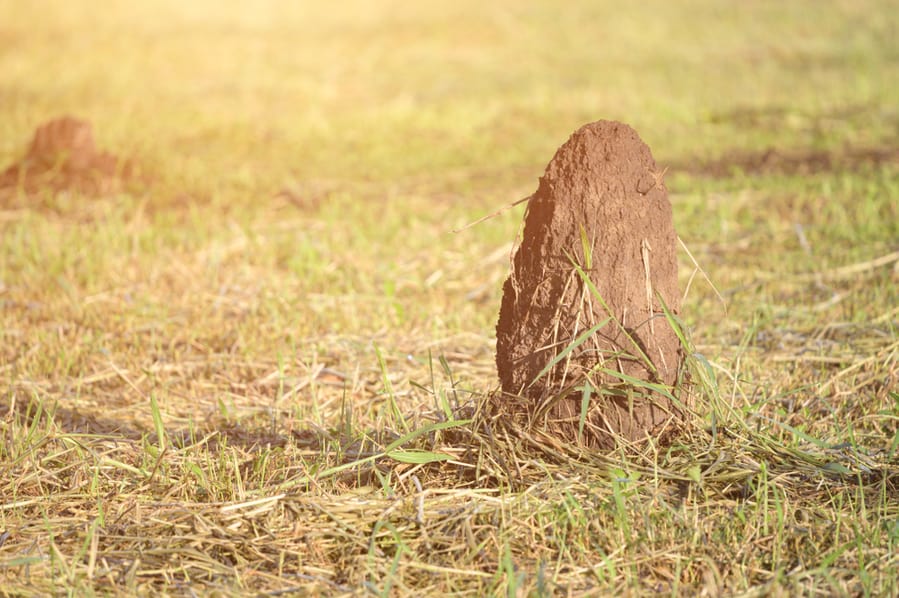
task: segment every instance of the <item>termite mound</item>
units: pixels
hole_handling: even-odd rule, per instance
[[[598,121],[578,129],[554,155],[527,206],[522,240],[513,258],[511,273],[505,282],[497,330],[496,360],[504,405],[525,405],[533,423],[546,426],[556,435],[597,448],[610,448],[623,441],[631,443],[651,438],[668,437],[683,415],[676,388],[683,360],[683,347],[669,319],[680,311],[676,254],[676,235],[663,175],[647,146],[632,128],[619,122]]]

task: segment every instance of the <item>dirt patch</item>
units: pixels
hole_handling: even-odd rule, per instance
[[[681,345],[663,314],[659,296],[673,313],[680,311],[674,226],[666,187],[650,151],[632,128],[619,122],[601,121],[581,127],[556,153],[528,204],[522,242],[514,257],[511,274],[505,283],[497,331],[497,367],[504,394],[524,397],[529,410],[571,441],[578,437],[585,382],[590,382],[590,401],[582,440],[590,446],[607,448],[616,444],[616,434],[634,442],[659,433],[679,414],[671,400],[624,380],[628,378],[670,386],[676,384],[683,356]],[[572,262],[576,262],[595,287],[593,291]],[[578,344],[579,336],[596,329]]]
[[[728,178],[739,174],[750,175],[807,175],[825,172],[857,172],[885,165],[899,166],[899,145],[886,147],[852,148],[830,151],[821,150],[793,151],[783,151],[771,148],[761,152],[734,152],[713,160],[694,160],[687,162],[671,164],[672,171],[713,178]]]
[[[109,153],[99,151],[95,143],[92,127],[89,122],[69,116],[65,116],[44,123],[37,128],[26,155],[17,163],[6,169],[0,176],[0,200],[6,198],[9,202],[16,196],[32,196],[43,190],[59,191],[68,190],[90,195],[103,195],[121,190],[123,182],[133,177],[133,165]]]

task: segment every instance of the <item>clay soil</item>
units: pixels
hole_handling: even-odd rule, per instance
[[[674,314],[680,309],[672,212],[662,175],[649,150],[632,128],[619,122],[601,121],[582,127],[556,152],[528,205],[522,241],[505,284],[497,332],[497,366],[507,404],[516,402],[509,395],[523,397],[532,415],[545,416],[553,430],[571,439],[579,436],[579,418],[585,383],[589,381],[591,398],[583,439],[589,446],[614,447],[619,436],[631,442],[662,433],[679,414],[672,401],[639,385],[625,383],[624,378],[670,386],[676,384],[682,357],[681,344],[663,314],[661,299]],[[597,325],[597,330],[579,345],[576,339]],[[586,274],[593,283],[595,292],[583,280]]]

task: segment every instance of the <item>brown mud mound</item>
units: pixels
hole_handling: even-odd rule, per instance
[[[579,435],[582,399],[589,398],[582,439],[589,446],[608,448],[614,446],[618,435],[631,442],[667,434],[681,415],[672,400],[643,384],[676,385],[683,358],[682,346],[664,315],[661,300],[673,314],[681,309],[677,280],[676,239],[667,192],[651,152],[631,127],[617,122],[601,121],[583,126],[556,152],[528,205],[522,241],[514,257],[511,274],[505,283],[497,331],[496,363],[504,394],[524,397],[529,412],[562,437],[574,441]],[[516,403],[506,396],[505,405]]]
[[[98,151],[90,123],[68,116],[46,122],[37,128],[27,153],[22,160],[6,169],[0,176],[0,197],[14,195],[19,189],[26,195],[33,195],[42,190],[60,191],[65,190],[75,191],[89,195],[102,195],[120,190],[123,182],[132,176],[132,166],[109,153]]]

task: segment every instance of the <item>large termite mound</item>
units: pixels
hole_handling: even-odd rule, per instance
[[[56,192],[64,190],[75,191],[88,195],[99,195],[118,191],[124,181],[132,176],[133,166],[109,153],[98,151],[90,123],[70,116],[65,116],[48,121],[37,128],[26,154],[22,159],[5,170],[0,176],[0,197],[13,195],[20,190],[24,196],[30,196],[47,189]]]
[[[528,203],[522,240],[513,259],[511,274],[505,282],[497,330],[496,362],[504,394],[523,397],[529,412],[562,437],[606,449],[622,438],[627,442],[668,435],[681,415],[669,389],[676,385],[683,357],[682,347],[662,308],[676,315],[681,307],[677,280],[676,239],[666,187],[650,150],[631,127],[618,122],[600,121],[582,127],[556,152]],[[516,403],[506,396],[506,404]]]

